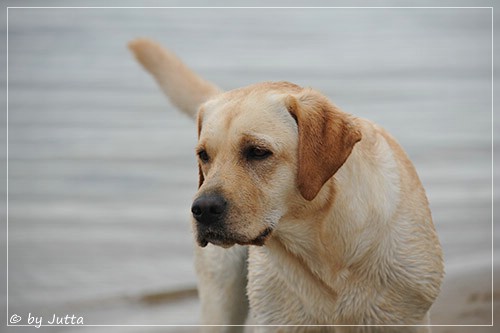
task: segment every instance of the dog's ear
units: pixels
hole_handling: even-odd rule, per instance
[[[298,187],[301,194],[305,199],[310,201],[314,199],[324,185],[346,161],[356,143],[361,140],[361,133],[351,116],[341,111],[329,102],[327,98],[312,90],[306,89],[299,94],[286,96],[285,103],[288,110],[297,123],[298,127]]]
[[[202,185],[204,181],[204,176],[200,165],[198,165],[199,173],[199,184],[198,188],[200,188]]]
[[[201,106],[200,108],[197,115],[197,127],[198,139],[200,138],[202,126],[203,118],[203,114],[204,110]],[[204,177],[202,169],[200,164],[198,164],[199,174],[199,185],[198,187],[199,189],[202,185],[204,181]]]

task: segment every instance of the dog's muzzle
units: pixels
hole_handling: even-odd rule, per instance
[[[249,239],[232,231],[227,228],[226,222],[228,207],[228,203],[223,196],[216,194],[204,194],[194,200],[191,208],[192,214],[196,222],[197,238],[197,242],[201,247],[205,247],[209,242],[215,245],[225,247],[229,247],[235,244],[246,245],[253,245],[262,246],[273,231],[273,228],[267,228],[260,233],[255,239]]]
[[[206,194],[195,199],[192,205],[191,210],[193,216],[196,221],[197,235],[197,241],[201,247],[205,247],[210,242],[216,245],[228,245],[228,246],[232,245],[227,238],[227,234],[224,223],[227,212],[227,202],[223,196],[216,194]]]

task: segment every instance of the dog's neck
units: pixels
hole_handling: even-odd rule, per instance
[[[316,198],[312,201],[308,202],[296,196],[293,200],[293,209],[288,212],[280,222],[267,246],[279,248],[309,264],[309,270],[331,286],[337,285],[337,278],[345,268],[355,266],[365,255],[372,255],[377,251],[387,251],[384,239],[391,236],[389,231],[382,226],[390,224],[392,214],[399,202],[399,175],[387,180],[387,174],[398,175],[398,166],[385,139],[371,141],[363,140],[355,147],[346,162],[332,178],[325,184]],[[367,137],[377,135],[378,130],[372,126],[364,126],[363,130],[372,132]],[[364,239],[361,247],[355,239]],[[349,244],[345,242],[346,238],[352,240]],[[315,226],[310,228],[304,227],[309,224]],[[381,164],[384,170],[379,169]],[[392,169],[391,173],[386,171]]]
[[[297,194],[293,201],[292,209],[282,218],[271,238],[267,241],[265,246],[272,252],[283,260],[290,263],[302,263],[296,267],[310,278],[319,281],[325,291],[333,296],[335,292],[331,278],[336,277],[338,272],[343,268],[344,264],[336,245],[337,240],[326,236],[331,234],[322,231],[330,222],[328,217],[334,205],[336,190],[335,182],[333,178],[324,185],[320,192],[313,201],[306,201]],[[327,259],[328,265],[324,264]],[[307,227],[310,223],[311,227]]]

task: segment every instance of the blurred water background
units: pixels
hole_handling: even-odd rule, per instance
[[[286,80],[321,90],[346,112],[373,120],[389,130],[401,143],[415,164],[428,195],[435,223],[445,252],[447,273],[442,295],[434,307],[433,324],[491,324],[492,298],[492,9],[57,9],[9,8],[8,19],[8,315],[19,314],[24,324],[28,313],[39,316],[74,314],[84,317],[85,324],[106,325],[198,324],[198,311],[192,255],[193,245],[189,223],[189,207],[197,186],[197,172],[193,150],[197,138],[194,123],[173,108],[127,50],[127,41],[140,36],[152,37],[178,54],[189,66],[226,90],[265,80]],[[127,327],[132,332],[188,332],[192,327]],[[79,332],[109,331],[112,327],[80,327]],[[74,332],[76,327],[49,327],[46,332]],[[435,332],[455,332],[455,328],[437,328]],[[493,295],[498,305],[500,287]],[[0,26],[0,33],[6,36],[6,25]]]

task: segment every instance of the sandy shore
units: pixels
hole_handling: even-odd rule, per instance
[[[492,293],[491,274],[491,267],[484,267],[477,269],[473,268],[469,271],[459,275],[452,275],[447,277],[443,286],[440,296],[434,305],[431,314],[432,323],[436,325],[491,325],[492,321],[492,305],[494,310],[493,316],[494,322],[499,322],[500,318],[500,282],[498,277],[500,272],[497,264],[494,273],[496,278],[494,282],[494,287]],[[494,332],[494,327],[434,327],[433,332],[439,333],[470,332]]]

